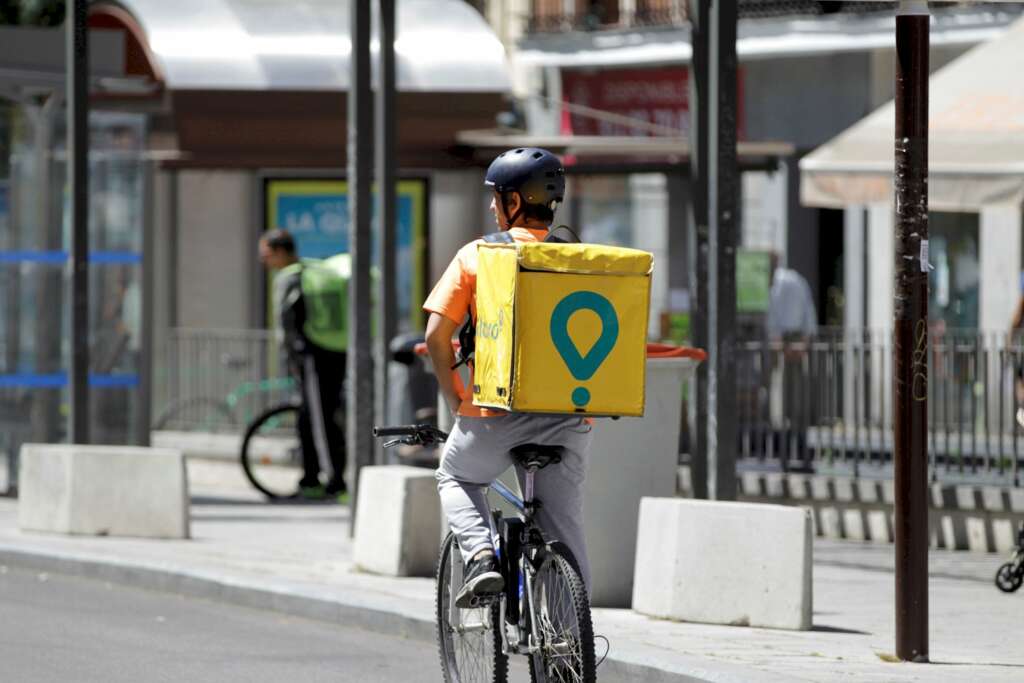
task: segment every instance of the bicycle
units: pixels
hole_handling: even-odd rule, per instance
[[[267,397],[286,395],[296,391],[296,383],[291,377],[276,377],[257,380],[240,382],[223,398],[208,396],[192,396],[176,400],[159,413],[153,423],[153,430],[179,430],[205,432],[215,432],[223,429],[234,430],[240,424],[248,423],[254,409],[266,404]]]
[[[995,575],[995,584],[1002,592],[1012,593],[1019,589],[1024,582],[1024,524],[1018,532],[1017,544],[1010,561],[1000,566]]]
[[[301,404],[297,402],[288,402],[268,409],[256,417],[246,428],[240,450],[240,461],[245,476],[254,487],[272,501],[294,498],[297,484],[303,474],[302,450],[298,434],[298,423]]]
[[[504,517],[499,510],[492,510],[492,533],[497,540],[495,549],[506,587],[499,596],[475,601],[470,609],[459,609],[453,602],[462,584],[463,562],[453,534],[448,532],[441,546],[436,573],[436,625],[442,669],[446,683],[499,683],[507,680],[509,654],[528,656],[531,681],[538,683],[570,681],[591,682],[596,680],[594,640],[588,595],[575,558],[565,544],[546,538],[533,519],[542,502],[534,497],[534,478],[537,471],[560,461],[563,447],[527,444],[512,449],[512,458],[525,471],[522,499],[498,480],[490,487],[518,511],[516,517]],[[447,433],[429,425],[374,428],[375,437],[396,437],[384,444],[385,449],[400,444],[428,446],[444,443]]]

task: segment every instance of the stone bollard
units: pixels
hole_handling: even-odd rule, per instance
[[[653,617],[706,623],[803,630],[812,628],[812,523],[809,510],[788,506],[659,498],[645,498],[641,500],[632,609]]]
[[[357,568],[372,573],[393,576],[432,576],[437,559],[441,534],[441,520],[440,505],[433,470],[406,466],[395,465],[363,467],[360,474],[354,536],[354,562]]]
[[[24,444],[20,452],[18,522],[21,530],[83,535],[100,535],[179,539],[190,537],[189,496],[184,456],[180,451],[145,447],[60,444]]]

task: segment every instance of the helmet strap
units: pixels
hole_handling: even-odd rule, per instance
[[[506,201],[506,194],[502,191],[499,195],[502,206],[502,212],[506,217],[506,225],[504,226],[506,230],[511,229],[516,221],[523,211],[524,204],[522,200],[522,196],[520,194],[520,206],[518,207],[513,215],[509,216],[508,211],[508,205]]]

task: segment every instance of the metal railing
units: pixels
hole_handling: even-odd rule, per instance
[[[287,374],[287,367],[274,332],[263,330],[230,330],[176,329],[171,331],[167,343],[161,385],[163,389],[153,412],[153,428],[160,429],[195,431],[236,431],[265,409],[290,399],[294,394],[294,384]]]
[[[811,341],[783,343],[746,341],[737,348],[738,460],[740,467],[808,471],[874,478],[892,477],[893,423],[892,334],[873,331],[855,332],[823,328]],[[1024,346],[1009,343],[1006,334],[956,331],[931,335],[928,353],[928,382],[912,389],[928,399],[928,457],[932,481],[958,481],[1020,486],[1020,466],[1024,457],[1024,432],[1016,416],[1024,404],[1024,394],[1016,388],[1014,379],[1024,364]]]

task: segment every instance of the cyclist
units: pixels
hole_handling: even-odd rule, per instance
[[[459,607],[469,607],[474,598],[499,594],[504,584],[496,560],[484,489],[512,464],[510,449],[526,443],[564,446],[562,461],[537,473],[534,493],[543,503],[536,520],[549,536],[566,544],[577,559],[585,585],[590,586],[583,525],[583,490],[591,426],[584,418],[494,411],[474,406],[469,392],[459,395],[451,371],[457,361],[450,340],[467,315],[476,320],[475,298],[477,246],[481,239],[462,246],[425,302],[423,309],[430,313],[426,331],[426,342],[442,393],[457,419],[444,446],[436,475],[443,510],[456,537],[466,569],[463,586],[455,601]],[[541,241],[547,238],[557,205],[564,199],[564,168],[557,157],[544,149],[520,148],[500,153],[487,170],[485,184],[494,190],[490,207],[505,241],[528,242]]]
[[[344,436],[337,415],[341,406],[343,385],[346,373],[347,321],[345,314],[347,279],[343,274],[320,263],[298,259],[293,238],[287,230],[277,229],[265,233],[259,240],[260,258],[265,267],[276,274],[274,282],[274,302],[291,373],[301,386],[301,404],[297,428],[303,457],[303,475],[298,484],[297,496],[308,499],[341,498],[348,491],[343,478],[346,456]],[[331,466],[330,478],[325,486],[320,480],[321,463]]]

